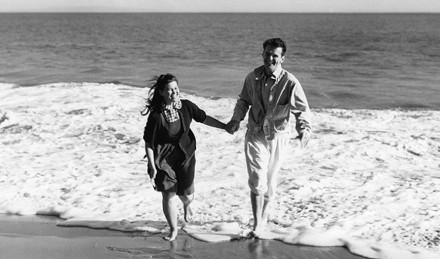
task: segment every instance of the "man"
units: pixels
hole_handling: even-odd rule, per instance
[[[310,111],[305,94],[298,80],[290,73],[283,69],[281,65],[285,59],[286,45],[284,41],[278,38],[267,39],[263,44],[263,65],[257,68],[246,76],[243,88],[235,107],[233,116],[225,128],[231,135],[239,129],[239,124],[245,117],[249,109],[247,130],[245,138],[245,152],[247,168],[249,177],[248,182],[251,191],[250,196],[254,219],[253,234],[257,236],[263,229],[267,221],[267,214],[269,205],[274,199],[277,183],[277,175],[286,153],[290,137],[289,121],[292,114],[296,120],[296,130],[302,146],[306,146],[310,138],[311,131],[310,122]]]

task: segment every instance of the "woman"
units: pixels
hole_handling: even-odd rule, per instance
[[[208,115],[189,100],[180,100],[178,82],[176,77],[170,74],[166,74],[155,78],[156,82],[149,91],[149,95],[145,109],[142,115],[149,115],[143,137],[146,144],[146,155],[148,159],[148,171],[153,187],[162,193],[162,203],[163,211],[170,228],[170,232],[168,236],[163,239],[173,241],[177,236],[177,215],[178,213],[176,195],[182,200],[184,211],[184,219],[187,223],[192,213],[190,208],[190,204],[193,200],[194,196],[194,185],[196,140],[194,135],[190,128],[190,123],[194,120],[215,128],[224,129],[226,125],[214,118]]]

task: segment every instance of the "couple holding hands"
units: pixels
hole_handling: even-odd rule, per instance
[[[250,189],[250,197],[254,218],[253,233],[256,237],[263,230],[267,220],[269,206],[275,195],[277,183],[277,175],[289,145],[290,133],[289,121],[294,115],[296,123],[296,130],[302,146],[306,146],[310,138],[311,131],[310,122],[310,109],[304,92],[298,80],[290,73],[283,69],[281,65],[285,59],[286,45],[284,41],[278,38],[267,39],[263,44],[263,65],[253,70],[245,79],[243,87],[235,106],[231,120],[225,124],[208,115],[195,104],[188,100],[180,99],[178,81],[176,77],[170,74],[165,74],[155,78],[155,82],[150,90],[143,116],[149,114],[143,137],[146,145],[146,156],[148,160],[148,171],[153,187],[162,193],[162,208],[170,229],[170,234],[163,238],[172,242],[178,235],[177,222],[177,196],[182,201],[185,221],[189,221],[192,214],[190,205],[194,198],[194,187],[196,139],[190,128],[192,120],[220,129],[224,129],[231,134],[237,131],[241,122],[249,111],[247,130],[245,137],[245,154],[248,173],[248,182]]]

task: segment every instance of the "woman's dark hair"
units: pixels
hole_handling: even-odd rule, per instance
[[[160,94],[164,89],[165,85],[169,83],[174,82],[178,83],[178,79],[173,75],[168,73],[167,74],[163,74],[159,76],[155,76],[149,81],[152,81],[152,85],[148,93],[148,97],[146,100],[146,104],[144,110],[140,113],[144,116],[145,116],[151,111],[161,107],[161,106],[163,102],[163,98]]]

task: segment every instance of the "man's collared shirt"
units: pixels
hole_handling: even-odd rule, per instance
[[[243,88],[234,110],[233,120],[240,121],[244,119],[249,109],[248,127],[252,134],[262,129],[266,136],[272,138],[276,133],[289,131],[288,125],[291,113],[293,113],[296,119],[296,129],[300,135],[305,130],[310,130],[310,111],[305,94],[298,80],[290,73],[280,67],[269,77],[264,74],[264,65],[257,68],[246,77]]]
[[[282,68],[280,66],[278,69],[269,76],[265,73],[263,68],[263,72],[259,80],[260,80],[263,86],[262,89],[262,98],[264,107],[266,111],[270,104],[272,104],[274,100],[274,92],[276,85],[278,82],[280,78],[280,76],[282,72]]]

